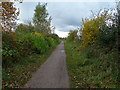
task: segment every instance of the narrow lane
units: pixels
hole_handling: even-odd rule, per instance
[[[36,73],[34,73],[32,77],[25,86],[25,87],[34,88],[69,88],[69,80],[67,71],[66,62],[66,55],[64,49],[64,42],[61,42],[53,52],[49,58],[47,60],[40,68]]]

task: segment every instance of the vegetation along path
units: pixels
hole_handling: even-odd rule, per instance
[[[40,68],[36,73],[34,73],[30,81],[28,81],[28,82],[25,86],[25,87],[34,88],[68,88],[69,86],[69,81],[66,65],[66,55],[64,51],[64,42],[61,42],[55,50],[48,59]]]

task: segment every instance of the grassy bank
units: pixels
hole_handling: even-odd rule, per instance
[[[20,61],[23,61],[16,64],[12,67],[11,68],[3,69],[3,83],[2,81],[3,88],[19,88],[24,86],[31,77],[33,72],[35,72],[41,65],[42,64],[46,61],[49,56],[54,49],[56,47],[52,48],[47,52],[45,52],[47,53],[43,55],[37,54],[35,53],[27,57],[21,59],[23,60]]]
[[[119,76],[118,64],[117,59],[118,61],[117,51],[113,50],[109,51],[111,52],[106,52],[108,48],[107,47],[105,51],[105,48],[98,49],[94,47],[90,47],[83,51],[80,50],[80,43],[70,42],[65,42],[65,48],[67,56],[67,61],[68,71],[70,78],[70,84],[71,88],[104,88],[113,88],[120,87],[119,85],[120,83],[118,82]]]

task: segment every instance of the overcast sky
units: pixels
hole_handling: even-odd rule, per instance
[[[96,13],[101,9],[107,8],[108,9],[112,8],[113,10],[115,7],[115,3],[113,2],[48,2],[47,5],[47,9],[50,16],[52,16],[52,25],[56,27],[55,33],[56,33],[61,37],[66,37],[68,34],[69,30],[73,30],[79,27],[81,23],[82,18],[91,17],[92,15],[91,10],[95,13]],[[34,14],[34,10],[36,6],[39,3],[37,2],[25,2],[21,3],[15,3],[15,5],[19,8],[20,8],[19,22],[25,22],[29,20],[32,20]]]

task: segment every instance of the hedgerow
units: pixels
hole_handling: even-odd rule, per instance
[[[7,68],[20,61],[21,59],[22,58],[32,54],[32,53],[45,54],[49,49],[50,48],[55,47],[59,42],[59,36],[58,38],[57,34],[55,38],[54,35],[55,34],[50,34],[52,35],[50,36],[47,37],[44,35],[40,33],[32,32],[28,32],[26,33],[19,31],[19,34],[18,31],[14,32],[2,31],[3,33],[3,38],[2,42],[3,46],[2,49],[3,51],[2,55],[3,63],[3,67]],[[54,36],[52,37],[50,37],[52,36]]]

